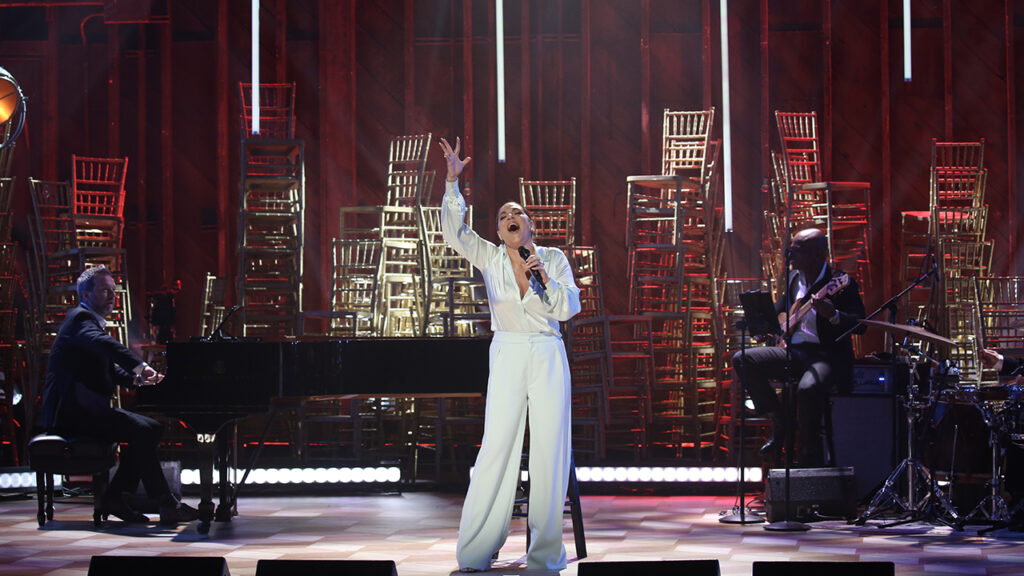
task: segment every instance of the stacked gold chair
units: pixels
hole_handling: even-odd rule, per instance
[[[225,316],[226,310],[225,306],[226,298],[226,280],[210,273],[206,273],[205,277],[200,310],[200,335],[206,337],[212,336],[214,331],[219,327]]]
[[[19,349],[15,340],[15,314],[14,297],[17,280],[15,265],[16,244],[11,238],[11,228],[13,219],[12,206],[15,179],[0,176],[0,371],[4,376],[1,393],[4,395],[0,401],[0,420],[4,424],[0,436],[11,449],[11,462],[17,464],[19,460],[14,413],[14,403],[16,375],[21,375],[16,365]]]
[[[828,238],[830,258],[835,266],[848,272],[856,273],[864,284],[870,283],[870,184],[866,182],[823,181],[816,117],[816,113],[789,113],[776,111],[775,116],[780,140],[781,150],[775,160],[778,184],[786,195],[785,204],[784,228],[790,235],[801,228],[815,226],[823,228]]]
[[[437,206],[423,206],[419,208],[423,239],[427,256],[425,270],[427,293],[426,336],[448,336],[471,337],[489,333],[490,312],[483,280],[476,276],[474,268],[466,259],[452,249],[443,238],[441,227],[441,208]],[[472,223],[472,205],[468,205],[465,222]]]
[[[535,181],[519,178],[520,203],[530,214],[535,227],[534,238],[539,244],[563,247],[572,246],[575,242],[576,190],[576,177],[567,180],[553,181]]]
[[[566,255],[572,267],[577,285],[580,289],[581,311],[565,325],[566,343],[572,377],[572,434],[574,456],[581,462],[602,462],[605,457],[605,438],[608,416],[605,411],[607,403],[607,370],[602,330],[605,326],[592,321],[605,315],[603,293],[597,248],[588,246],[571,246],[566,249]]]
[[[987,207],[983,204],[987,174],[983,166],[984,152],[984,140],[964,142],[940,142],[933,138],[931,145],[931,163],[929,173],[929,205],[927,210],[907,211],[901,212],[901,252],[903,260],[900,281],[908,284],[934,267],[942,266],[946,257],[940,251],[939,243],[945,239],[945,247],[961,242],[972,244],[975,249],[985,241],[985,229],[987,221]],[[927,285],[916,288],[907,296],[907,302],[915,315],[938,324],[945,324],[941,310],[945,302],[941,282],[938,290],[931,290]],[[950,262],[952,269],[958,268],[962,259],[951,253],[954,262]]]
[[[91,158],[74,155],[73,160],[73,172],[72,187],[75,229],[78,248],[89,252],[92,264],[105,264],[118,280],[123,275],[124,253],[121,244],[123,228],[124,188],[128,158]]]
[[[295,335],[302,308],[302,288],[304,233],[304,141],[295,138],[294,84],[260,84],[259,89],[259,132],[254,133],[252,84],[240,83],[241,111],[241,171],[238,230],[239,265],[237,279],[237,294],[243,326],[242,335],[275,339]]]
[[[721,211],[716,207],[718,142],[711,140],[715,109],[699,111],[669,111],[664,112],[662,175],[652,176],[631,176],[627,178],[627,239],[630,312],[650,317],[655,370],[650,399],[652,420],[650,446],[666,457],[690,456],[700,459],[713,444],[713,423],[719,347],[718,305],[713,284],[722,270]]]
[[[16,146],[16,142],[11,142],[4,148],[0,149],[0,178],[7,178],[11,177],[14,152]],[[0,125],[0,142],[8,142],[13,132],[16,122],[9,122]]]
[[[377,320],[378,276],[381,254],[381,243],[379,239],[336,239],[332,240],[331,309],[324,311],[303,311],[299,336],[306,338],[316,335],[328,338],[359,337],[368,337],[377,335]],[[310,331],[307,326],[309,319],[318,319],[322,325],[318,330]]]
[[[428,264],[419,216],[419,210],[427,183],[433,180],[433,174],[426,171],[426,157],[433,135],[427,134],[394,137],[389,146],[389,155],[386,200],[380,223],[382,250],[380,286],[381,294],[381,329],[384,336],[418,336],[424,333],[426,326],[425,318],[427,302],[426,268]]]
[[[1020,336],[1024,330],[1024,277],[1013,276],[1009,277],[974,277],[981,332],[980,330],[981,347],[1001,350],[1005,355],[1024,356],[1024,339]],[[984,374],[983,383],[998,383],[998,375],[992,372]]]

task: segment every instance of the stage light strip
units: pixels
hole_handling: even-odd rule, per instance
[[[259,45],[259,18],[260,0],[252,0],[251,16],[252,24],[251,50],[252,56],[251,55],[252,113],[252,134],[260,134],[260,107],[259,88],[260,74]]]
[[[26,488],[37,488],[36,475],[34,472],[25,471],[23,472],[10,472],[0,473],[0,490],[4,490]],[[61,478],[58,474],[54,476],[54,487],[58,487],[62,485]]]
[[[904,81],[911,81],[912,77],[911,54],[911,15],[910,0],[903,0],[903,23]]]
[[[506,159],[505,110],[505,86],[504,51],[503,0],[495,0],[496,28],[496,64],[497,94],[497,158],[499,163],[504,163]]]
[[[352,467],[351,468],[258,468],[250,471],[246,484],[263,485],[280,485],[343,484],[355,483],[370,484],[396,483],[401,481],[401,470],[397,467]],[[181,485],[200,485],[200,478],[198,469],[182,469],[181,474]],[[229,480],[236,481],[241,479],[241,470],[229,469]]]
[[[731,149],[731,124],[730,105],[729,60],[728,11],[728,0],[720,0],[720,18],[722,83],[723,135],[724,213],[724,226],[726,232],[733,232],[732,164]]]
[[[708,483],[733,483],[738,481],[740,468],[732,467],[599,467],[576,466],[577,481],[581,483]],[[745,482],[757,483],[762,481],[762,470],[758,467],[746,467],[745,472]],[[529,481],[528,473],[524,469],[521,473],[522,481]],[[472,476],[473,469],[469,472]]]
[[[738,481],[739,468],[733,467],[595,467],[581,466],[576,468],[577,480],[582,483],[729,483]],[[401,470],[397,467],[354,467],[350,468],[259,468],[251,471],[247,483],[258,485],[368,484],[393,484],[401,481]],[[0,490],[36,488],[36,475],[32,471],[0,473]],[[195,469],[182,469],[181,474],[181,485],[199,486],[199,471]],[[748,466],[745,470],[745,482],[757,483],[763,481],[761,468]],[[241,478],[241,470],[229,469],[229,477],[233,482]],[[55,474],[55,486],[61,486],[61,477]],[[528,480],[528,472],[522,471],[522,480]]]

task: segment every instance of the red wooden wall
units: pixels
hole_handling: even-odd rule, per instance
[[[462,137],[473,162],[465,180],[471,186],[478,231],[493,236],[494,208],[517,195],[517,178],[579,178],[581,242],[599,245],[609,308],[625,311],[625,177],[660,170],[661,110],[717,107],[721,118],[719,10],[717,0],[504,0],[508,161],[497,163],[493,0],[263,0],[261,11],[261,73],[263,80],[296,82],[298,135],[306,140],[306,307],[325,304],[329,239],[337,233],[338,206],[382,201],[388,141],[392,136],[429,131],[437,137]],[[1019,70],[1024,0],[916,0],[912,3],[913,81],[902,81],[902,17],[900,0],[731,0],[729,4],[735,212],[735,231],[728,239],[726,264],[732,277],[759,274],[761,187],[768,175],[768,150],[777,141],[772,112],[818,110],[825,153],[825,171],[834,179],[872,182],[874,275],[866,298],[870,307],[900,288],[896,281],[899,211],[926,207],[930,140],[986,139],[991,236],[996,242],[995,272],[1024,275],[1024,254],[1017,250],[1024,198],[1017,152],[1024,131],[1017,129],[1024,70]],[[186,291],[179,297],[179,336],[190,336],[197,327],[201,277],[208,271],[233,275],[238,175],[238,83],[250,79],[250,3],[240,0],[153,0],[150,23],[110,23],[103,1],[0,1],[0,65],[13,72],[29,98],[29,123],[15,156],[19,210],[30,210],[25,177],[69,178],[71,153],[130,157],[126,241],[137,312],[144,292],[180,278]],[[27,244],[24,219],[19,219],[17,234]],[[444,169],[435,150],[429,167]]]

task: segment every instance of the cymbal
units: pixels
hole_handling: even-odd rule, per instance
[[[891,333],[909,335],[931,343],[959,347],[958,343],[950,339],[931,332],[919,326],[889,323],[890,322],[863,319],[858,322],[865,324],[879,327]]]

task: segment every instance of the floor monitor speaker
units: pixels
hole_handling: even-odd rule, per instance
[[[604,562],[582,562],[578,564],[578,576],[619,576],[623,575],[638,576],[719,576],[719,560],[667,560],[665,561],[626,561]]]
[[[373,560],[298,560],[258,560],[256,570],[256,576],[290,576],[294,575],[313,576],[398,576],[395,561]]]
[[[895,576],[895,564],[891,562],[863,562],[771,561],[754,561],[753,565],[752,576],[819,576],[823,575],[834,576]]]
[[[151,576],[231,576],[224,557],[155,556],[91,556],[88,572],[88,576],[120,576],[128,574]]]

